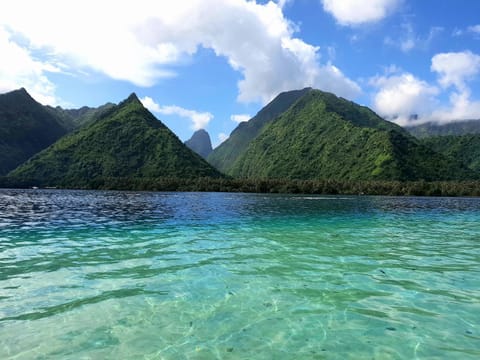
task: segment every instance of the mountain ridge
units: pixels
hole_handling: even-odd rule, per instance
[[[436,153],[421,145],[415,138],[402,128],[381,118],[368,108],[360,106],[352,102],[318,90],[310,90],[294,103],[288,110],[266,125],[260,133],[247,147],[232,166],[229,175],[242,178],[330,179],[343,180],[447,180],[473,178],[477,175],[465,168],[455,160]],[[436,166],[429,165],[432,161]]]
[[[21,88],[4,94],[0,94],[0,175],[4,175],[18,166],[32,156],[50,145],[70,131],[70,125],[65,119],[49,111],[42,105],[32,98],[25,88]]]
[[[297,100],[312,88],[305,88],[300,90],[294,90],[280,93],[269,103],[264,107],[252,118],[247,122],[240,123],[232,132],[227,140],[214,149],[207,159],[209,163],[217,168],[224,173],[229,174],[232,165],[245,149],[250,142],[261,132],[265,125],[274,119],[289,108]]]
[[[73,185],[82,187],[94,178],[117,178],[130,177],[137,178],[176,177],[186,178],[197,177],[221,177],[222,175],[197,154],[189,149],[159,120],[154,117],[141,103],[136,94],[132,93],[129,97],[104,113],[94,122],[86,125],[67,135],[10,173],[11,177],[37,179],[42,185],[57,186]]]
[[[411,126],[407,126],[404,128],[414,136],[421,139],[422,138],[434,136],[461,135],[476,134],[480,134],[480,119],[473,119],[469,120],[453,121],[445,124],[433,122],[428,122],[423,124]]]

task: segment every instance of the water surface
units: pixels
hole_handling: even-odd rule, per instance
[[[0,190],[0,359],[469,359],[480,359],[480,199],[442,198],[339,197],[205,193],[157,193],[26,190]]]

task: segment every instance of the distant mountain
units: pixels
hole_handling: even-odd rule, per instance
[[[195,132],[190,139],[185,142],[185,145],[195,152],[201,156],[206,159],[208,155],[212,152],[212,145],[210,137],[207,131],[200,129]]]
[[[116,105],[112,103],[108,103],[96,108],[84,106],[78,109],[64,109],[58,106],[54,108],[55,107],[46,106],[47,110],[60,117],[69,125],[70,131],[85,125],[101,117],[103,113],[115,106]]]
[[[421,139],[421,143],[430,148],[449,157],[459,160],[471,169],[480,172],[480,134],[471,134],[469,135],[465,135],[455,136],[451,135],[445,136],[439,136],[429,137]]]
[[[229,174],[236,177],[249,178],[304,179],[371,180],[439,180],[475,178],[476,174],[449,157],[439,154],[422,145],[402,128],[381,118],[369,109],[331,94],[316,90],[307,90],[282,114],[274,120],[267,123],[245,149],[239,149],[240,155],[230,167]]]
[[[478,120],[474,120],[456,121],[448,123],[442,124],[431,122],[419,125],[405,127],[412,135],[418,138],[422,138],[434,136],[459,135],[476,134],[480,134],[480,119]]]
[[[49,146],[72,129],[73,125],[70,120],[61,116],[57,113],[50,111],[45,107],[37,102],[23,88],[4,94],[0,94],[0,176],[6,174],[24,162],[38,152]]]
[[[224,173],[230,174],[235,162],[243,153],[247,148],[251,141],[257,137],[264,127],[267,124],[284,112],[303,95],[310,91],[310,88],[304,88],[306,89],[284,92],[280,94],[262,109],[251,119],[247,122],[240,123],[234,130],[226,141],[216,148],[212,152],[207,159],[210,163]]]
[[[104,112],[96,121],[89,123],[72,133],[66,136],[13,171],[8,175],[20,179],[33,179],[43,186],[52,186],[56,185],[77,187],[85,185],[95,178],[119,178],[130,177],[143,178],[176,177],[187,179],[199,177],[221,177],[222,175],[197,154],[186,147],[163,123],[157,120],[141,103],[133,93],[128,99]]]

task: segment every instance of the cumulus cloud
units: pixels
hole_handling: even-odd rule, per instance
[[[432,59],[431,70],[438,73],[439,77],[439,83],[444,87],[455,86],[460,90],[465,89],[467,81],[475,77],[480,71],[480,56],[475,54],[470,51],[463,51],[465,52],[447,53],[436,54]]]
[[[443,123],[449,122],[457,120],[465,120],[480,119],[480,101],[476,101],[471,99],[471,95],[469,91],[457,92],[459,91],[453,91],[450,95],[450,102],[449,106],[441,107],[433,112],[430,118],[434,121],[438,122]]]
[[[471,100],[471,91],[468,82],[476,78],[480,71],[480,56],[469,51],[463,51],[465,52],[447,53],[436,54],[432,59],[431,70],[437,73],[439,77],[438,80],[441,86],[445,89],[452,87],[455,89],[450,93],[450,107],[441,108],[434,113],[432,117],[442,122],[449,121],[453,119],[458,120],[476,119],[480,118],[480,101]]]
[[[130,2],[109,0],[97,1],[90,0],[78,1],[48,0],[43,1],[17,0],[0,12],[0,23],[20,34],[26,41],[25,47],[46,50],[75,70],[100,72],[113,79],[128,81],[139,86],[153,86],[162,78],[175,76],[180,64],[194,55],[200,47],[212,49],[216,55],[225,58],[232,68],[243,75],[238,84],[238,100],[244,102],[259,101],[266,103],[282,91],[308,86],[319,87],[348,98],[353,98],[361,92],[359,86],[331,64],[320,64],[318,53],[319,49],[295,37],[296,26],[285,18],[281,8],[286,2],[260,4],[254,1],[238,0],[178,0],[174,2],[146,0],[138,0],[133,7]]]
[[[247,114],[233,114],[235,115],[231,115],[230,118],[231,120],[237,123],[245,122],[251,119],[251,116]]]
[[[332,0],[322,0],[324,10],[334,16],[338,23],[347,26],[353,26],[371,22],[375,22],[383,19],[395,10],[401,1],[401,0]]]
[[[211,113],[207,112],[200,112],[183,108],[175,105],[161,106],[157,103],[150,97],[146,96],[140,100],[145,107],[151,111],[159,114],[166,115],[176,115],[185,118],[189,119],[192,123],[191,128],[194,130],[204,129],[214,117]]]
[[[432,85],[394,66],[385,69],[385,75],[371,78],[369,84],[376,89],[373,98],[373,107],[381,115],[401,125],[410,125],[414,122],[418,123],[430,121],[439,122],[447,122],[480,118],[480,101],[472,99],[471,90],[468,83],[480,75],[480,56],[469,51],[453,53],[440,53],[432,57],[431,64],[431,71],[438,74],[438,84]],[[445,96],[449,98],[449,104],[441,105],[440,96]],[[411,115],[417,115],[413,120]]]
[[[440,91],[434,86],[432,86],[409,73],[405,72],[401,73],[397,73],[384,76],[378,76],[371,79],[370,84],[378,89],[373,100],[373,104],[374,110],[382,116],[401,125],[407,125],[411,120],[411,115],[417,115],[421,118],[428,117],[433,110],[436,102],[435,97]]]
[[[11,34],[0,26],[0,52],[1,56],[0,67],[0,93],[11,91],[23,87],[27,88],[31,95],[42,104],[55,105],[58,101],[55,96],[55,87],[48,79],[48,73],[60,71],[56,67],[50,64],[36,60],[29,51],[21,47],[11,40]]]

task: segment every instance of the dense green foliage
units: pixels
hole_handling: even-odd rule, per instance
[[[50,145],[69,131],[71,127],[69,121],[47,110],[45,107],[38,103],[27,93],[25,89],[21,89],[0,95],[0,175],[5,175],[32,156]]]
[[[108,103],[97,108],[93,108],[85,106],[78,109],[64,109],[60,107],[54,108],[46,105],[47,110],[58,116],[62,118],[71,131],[88,124],[102,117],[103,113],[108,111],[116,105]]]
[[[313,194],[336,195],[379,195],[402,196],[480,196],[480,181],[446,182],[427,182],[423,181],[411,182],[387,181],[348,181],[320,180],[248,179],[215,178],[203,177],[190,179],[169,177],[149,178],[116,178],[99,178],[84,180],[80,183],[66,185],[65,188],[73,188],[103,190],[163,191],[184,191],[270,193]],[[27,179],[19,180],[15,178],[0,177],[0,188],[27,188],[38,185],[37,180]]]
[[[420,141],[426,146],[449,157],[454,158],[461,162],[473,170],[480,172],[480,134],[469,134],[471,135],[453,136],[438,136],[425,138]]]
[[[422,138],[434,136],[460,135],[475,134],[480,133],[480,120],[468,120],[464,121],[456,121],[448,123],[443,124],[435,123],[427,123],[419,125],[406,127],[406,130],[410,132],[414,136],[418,138]]]
[[[327,93],[316,90],[310,90],[283,114],[275,120],[266,125],[261,132],[250,144],[245,151],[233,164],[230,174],[236,177],[248,178],[364,180],[425,180],[429,181],[477,178],[475,174],[454,161],[423,146],[403,129],[396,125],[382,119],[369,109]]]
[[[205,159],[207,158],[212,151],[212,145],[210,137],[207,131],[200,129],[195,132],[190,139],[185,142],[185,145]]]
[[[219,146],[208,156],[207,160],[214,166],[221,171],[228,174],[231,173],[231,169],[237,158],[241,156],[253,139],[255,139],[262,130],[264,126],[276,118],[285,111],[301,97],[310,91],[310,87],[302,90],[297,90],[281,93],[273,100],[257,113],[258,114],[247,122],[240,123],[237,128],[233,131],[228,139]]]
[[[60,186],[83,187],[88,185],[93,178],[142,178],[175,177],[188,179],[195,177],[218,177],[223,176],[197,154],[188,149],[170,130],[145,109],[134,93],[127,100],[103,112],[99,119],[89,123],[72,133],[62,138],[53,145],[35,156],[9,174],[20,182],[30,179],[37,181],[40,186]]]

